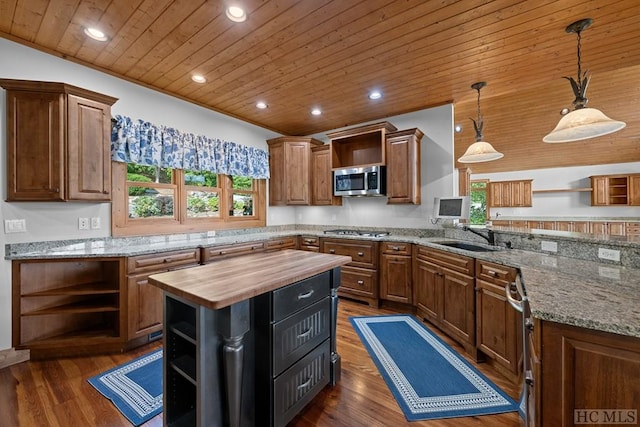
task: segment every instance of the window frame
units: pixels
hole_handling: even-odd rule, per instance
[[[241,190],[253,194],[254,203],[252,216],[229,216],[229,204],[233,194],[232,181],[230,176],[219,174],[218,179],[219,199],[219,217],[188,218],[187,214],[187,191],[200,188],[196,186],[190,186],[185,183],[185,171],[180,169],[173,169],[171,184],[161,184],[153,183],[153,187],[175,188],[174,199],[174,218],[129,218],[129,210],[127,184],[127,164],[122,162],[112,162],[112,205],[111,232],[112,236],[158,235],[167,234],[201,232],[207,231],[240,228],[253,228],[266,226],[266,179],[252,179],[252,190]],[[143,186],[141,182],[135,182],[136,186]]]

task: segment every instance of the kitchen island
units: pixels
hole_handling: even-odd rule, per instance
[[[340,283],[340,267],[351,261],[350,257],[290,250],[235,257],[207,265],[152,275],[148,282],[164,290],[164,424],[210,426],[284,425],[326,385],[337,383],[340,373],[340,357],[336,350],[337,289]]]

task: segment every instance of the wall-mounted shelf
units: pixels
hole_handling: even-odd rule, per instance
[[[397,131],[397,128],[389,122],[381,122],[373,124],[331,133],[327,134],[330,140],[331,153],[331,168],[358,167],[368,165],[385,165],[385,147],[386,135],[391,132]]]
[[[590,187],[586,188],[580,188],[558,189],[550,189],[536,190],[532,190],[532,193],[549,193],[570,192],[590,192],[594,190]]]

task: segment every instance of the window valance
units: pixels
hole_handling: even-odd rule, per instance
[[[176,129],[147,122],[139,119],[135,120],[125,116],[116,115],[112,122],[111,152],[113,161],[180,169],[202,171],[238,176],[245,176],[257,179],[269,179],[268,151],[214,138],[182,132]]]

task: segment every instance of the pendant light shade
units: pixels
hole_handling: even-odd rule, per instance
[[[475,138],[475,142],[468,147],[463,156],[458,159],[458,162],[463,163],[474,163],[485,162],[499,159],[503,157],[503,154],[495,150],[491,144],[483,140],[482,130],[484,124],[480,112],[480,89],[486,85],[486,82],[477,82],[472,85],[471,88],[477,90],[478,94],[478,118],[477,122],[472,119],[476,133]]]
[[[608,117],[596,108],[581,108],[573,111],[563,116],[553,131],[543,138],[543,141],[549,143],[559,143],[577,141],[605,135],[618,131],[626,126],[624,122],[613,120]]]
[[[576,33],[578,42],[577,46],[578,68],[577,81],[571,77],[565,77],[571,84],[575,97],[573,104],[575,109],[562,117],[555,129],[543,138],[544,143],[559,143],[579,141],[613,133],[624,128],[626,123],[611,119],[597,109],[584,107],[587,103],[586,92],[590,78],[586,72],[582,75],[581,66],[581,32],[592,24],[592,19],[588,18],[573,23],[566,27],[566,33]]]

